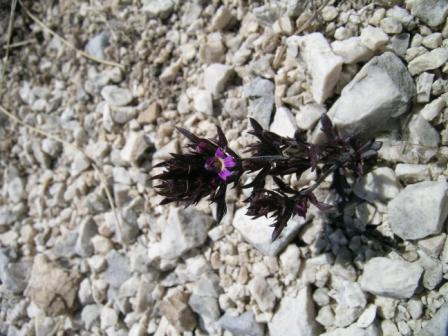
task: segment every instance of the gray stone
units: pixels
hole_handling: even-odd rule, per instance
[[[61,143],[51,139],[50,139],[47,138],[42,140],[42,151],[50,156],[54,158],[58,156],[62,150],[62,145]]]
[[[92,305],[86,305],[82,310],[81,315],[81,319],[85,328],[88,330],[92,327],[95,322],[99,319],[100,314],[100,310],[99,306],[95,304],[90,304]]]
[[[394,260],[383,257],[377,257],[369,260],[365,265],[360,283],[362,289],[373,294],[383,296],[394,298],[410,298],[414,293],[419,283],[420,278],[423,272],[423,268],[417,264],[398,260]]]
[[[406,2],[412,6],[411,11],[412,14],[420,19],[425,23],[432,27],[435,27],[443,23],[448,13],[448,3],[444,0],[407,0]]]
[[[329,116],[333,122],[342,132],[346,132],[352,135],[359,134],[363,136],[371,135],[375,132],[388,128],[392,120],[402,115],[407,111],[412,99],[415,95],[415,87],[412,79],[401,60],[392,53],[386,52],[380,56],[375,57],[362,68],[351,82],[344,87],[340,97],[328,112]]]
[[[317,315],[316,317],[316,321],[320,324],[326,327],[331,327],[334,323],[334,314],[330,306],[324,306],[319,310]]]
[[[95,221],[90,217],[86,217],[81,223],[79,227],[79,231],[78,236],[76,242],[75,249],[76,253],[83,257],[90,256],[93,252],[93,245],[90,240],[97,234],[97,226]]]
[[[341,74],[343,60],[341,57],[334,54],[326,38],[320,33],[316,32],[302,36],[293,36],[287,39],[288,45],[297,46],[300,48],[300,55],[303,59],[310,74],[312,79],[311,92],[316,103],[321,104],[332,95],[337,82]]]
[[[432,236],[419,240],[418,243],[419,248],[427,255],[434,258],[438,258],[443,248],[446,239],[446,235],[447,234],[443,233],[438,235]]]
[[[132,106],[119,106],[121,107],[115,106],[116,107],[111,106],[110,109],[110,116],[113,121],[114,122],[121,125],[121,124],[125,124],[136,117],[138,112],[137,108]]]
[[[433,234],[441,233],[444,222],[448,214],[448,183],[443,181],[426,181],[406,186],[388,205],[388,214],[389,222],[394,233],[403,239],[421,239]]]
[[[419,257],[418,263],[422,266],[424,270],[422,284],[426,289],[430,290],[434,290],[439,284],[443,278],[443,270],[442,263],[438,259],[432,258],[420,252],[419,254],[420,258]]]
[[[448,336],[448,304],[444,304],[437,312],[432,318],[421,330],[416,333],[416,336]]]
[[[101,90],[101,94],[104,100],[112,107],[118,107],[125,106],[132,102],[133,96],[131,92],[127,89],[121,88],[117,86],[113,85],[108,85]]]
[[[258,77],[251,82],[245,85],[243,89],[244,91],[244,95],[250,99],[249,110],[249,115],[258,121],[264,128],[268,128],[270,123],[272,111],[274,104],[274,85],[271,81]]]
[[[293,115],[289,109],[284,107],[281,107],[276,110],[274,118],[269,130],[281,136],[293,138],[295,133],[297,129],[296,121]]]
[[[245,214],[247,211],[247,207],[236,210],[233,221],[233,225],[247,242],[256,248],[261,252],[266,255],[274,256],[280,253],[288,244],[291,241],[296,237],[300,228],[305,224],[305,220],[301,217],[294,217],[290,219],[287,225],[281,234],[276,240],[272,242],[272,227],[270,227],[272,220],[265,217],[260,217],[256,219],[253,219]]]
[[[150,249],[149,253],[167,260],[174,260],[181,256],[193,248],[201,246],[206,241],[209,228],[211,227],[212,218],[204,213],[193,208],[182,209],[176,208],[171,208],[167,219],[162,229],[161,240],[159,243],[153,245]]]
[[[81,152],[77,152],[74,157],[71,166],[71,172],[73,176],[77,176],[88,169],[90,167],[91,163],[89,159]]]
[[[231,332],[235,336],[264,336],[264,328],[262,324],[256,322],[253,312],[248,311],[238,316],[233,316],[228,313],[224,314],[219,320],[218,323],[222,328]]]
[[[425,71],[437,69],[446,63],[448,59],[448,48],[438,48],[417,57],[410,61],[408,67],[409,71],[412,75],[416,75],[421,73]]]
[[[119,288],[125,281],[129,279],[131,275],[130,268],[130,263],[128,258],[114,250],[110,250],[106,257],[107,261],[107,268],[104,274],[104,279],[111,287]]]
[[[212,93],[215,96],[219,94],[224,91],[225,87],[234,74],[232,67],[224,64],[215,63],[210,65],[205,69],[204,76],[204,82],[203,82],[205,89]]]
[[[220,311],[218,302],[219,288],[219,278],[214,272],[209,272],[203,274],[199,280],[195,283],[190,297],[188,303],[191,308],[200,318],[199,322],[202,327],[210,333],[212,333],[214,328],[212,327],[215,321],[219,319],[220,315]]]
[[[314,304],[311,295],[311,289],[308,287],[304,287],[295,297],[291,296],[284,296],[281,301],[278,309],[275,313],[272,319],[268,324],[269,330],[271,336],[295,336],[299,335],[304,336],[311,336],[318,335],[319,327],[315,320],[315,315]]]
[[[247,116],[248,111],[246,99],[242,98],[229,98],[225,100],[224,105],[223,111],[229,116],[232,118],[239,119],[245,119]]]
[[[403,34],[398,34],[393,36],[390,40],[390,42],[387,46],[387,49],[391,51],[400,56],[405,56],[409,45],[410,38],[410,34],[406,33],[401,33]]]
[[[142,10],[148,13],[150,16],[159,18],[164,19],[166,18],[173,12],[175,4],[173,0],[143,0],[142,2],[143,6]]]
[[[104,50],[109,44],[109,42],[110,34],[107,32],[101,32],[101,33],[97,35],[90,39],[85,47],[85,51],[89,54],[99,59],[105,59]]]
[[[397,196],[401,188],[400,184],[393,170],[388,167],[380,167],[375,169],[359,179],[355,184],[353,190],[356,196],[368,201],[373,201],[377,200],[386,201],[392,199]]]
[[[11,262],[5,253],[0,249],[0,280],[2,284],[6,290],[13,293],[18,294],[24,291],[28,283],[30,277],[31,271],[31,263],[25,260],[16,262]]]

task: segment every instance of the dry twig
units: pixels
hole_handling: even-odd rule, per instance
[[[27,16],[28,16],[37,24],[42,28],[52,35],[58,38],[68,47],[73,50],[79,55],[86,58],[98,63],[106,65],[118,67],[124,70],[124,65],[111,61],[103,60],[96,57],[90,54],[78,49],[72,44],[47,26],[39,19],[30,12],[21,2],[22,7]]]

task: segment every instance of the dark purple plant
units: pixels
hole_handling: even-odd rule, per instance
[[[307,143],[300,133],[296,132],[293,138],[283,137],[264,129],[254,119],[250,119],[252,129],[249,133],[256,137],[257,141],[249,145],[247,151],[251,156],[242,158],[229,148],[227,141],[221,129],[217,126],[217,140],[200,138],[182,128],[177,129],[190,140],[188,154],[172,154],[172,158],[155,166],[164,167],[164,171],[152,178],[162,182],[156,186],[160,195],[165,197],[162,203],[181,202],[187,206],[198,203],[200,199],[208,196],[210,201],[217,204],[217,220],[220,221],[226,212],[225,194],[228,185],[233,182],[235,187],[243,173],[257,172],[253,180],[241,188],[252,188],[251,194],[246,201],[248,205],[247,214],[254,218],[265,216],[274,218],[272,240],[276,239],[286,226],[290,218],[297,215],[305,218],[310,203],[322,210],[330,209],[329,205],[319,202],[313,192],[330,174],[333,178],[332,186],[340,196],[342,201],[348,201],[351,194],[351,187],[347,179],[348,173],[359,177],[363,175],[367,167],[375,162],[381,143],[373,140],[362,142],[352,137],[340,135],[327,116],[323,115],[321,119],[321,127],[326,139],[319,145]],[[309,187],[298,190],[289,187],[282,178],[286,175],[295,174],[297,179],[309,168],[317,172],[317,180]],[[267,176],[271,176],[277,186],[274,190],[264,189]]]

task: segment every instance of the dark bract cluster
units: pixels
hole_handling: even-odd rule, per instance
[[[203,197],[208,197],[209,201],[217,204],[217,220],[220,221],[226,212],[225,194],[228,185],[239,186],[240,177],[245,173],[255,173],[254,179],[240,188],[252,188],[250,196],[246,200],[248,207],[247,214],[254,218],[265,216],[274,218],[272,240],[275,240],[286,226],[290,218],[297,215],[305,218],[310,203],[322,210],[328,210],[331,206],[318,201],[313,192],[328,176],[332,175],[332,186],[339,195],[342,201],[348,201],[351,195],[351,186],[347,178],[348,175],[361,176],[366,172],[366,167],[371,165],[376,159],[381,143],[373,140],[361,141],[353,137],[340,135],[327,115],[321,117],[321,128],[326,139],[320,144],[310,144],[298,130],[293,138],[285,137],[263,129],[257,121],[250,119],[252,129],[249,133],[258,139],[247,147],[248,157],[241,157],[231,150],[221,128],[217,127],[217,140],[201,138],[182,128],[177,129],[191,141],[188,145],[189,153],[181,154],[171,154],[172,158],[155,166],[165,168],[163,172],[152,178],[161,182],[156,186],[159,194],[165,197],[162,203],[177,202],[183,203],[187,206],[198,203]],[[298,180],[303,173],[310,169],[316,172],[317,179],[311,186],[297,190],[287,185],[284,176],[294,174]],[[265,188],[267,177],[272,178],[276,186],[273,190]]]

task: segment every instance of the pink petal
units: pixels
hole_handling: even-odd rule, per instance
[[[228,177],[230,177],[232,175],[230,171],[226,169],[224,169],[218,174],[220,178],[224,181],[227,181]]]
[[[227,168],[232,168],[236,166],[236,162],[235,160],[232,156],[228,156],[223,160],[224,162],[224,167]]]
[[[215,153],[215,156],[221,158],[221,159],[225,159],[226,156],[224,152],[219,148],[218,147]]]

